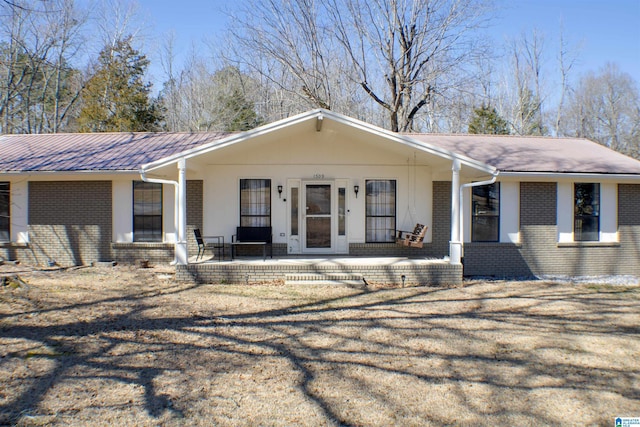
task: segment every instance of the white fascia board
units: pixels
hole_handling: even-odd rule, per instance
[[[141,171],[150,171],[174,163],[183,158],[187,159],[241,142],[251,138],[265,134],[312,119],[323,118],[329,118],[334,121],[402,144],[427,153],[451,160],[458,159],[463,164],[491,175],[496,175],[496,168],[468,157],[459,155],[436,146],[418,141],[407,135],[402,135],[332,111],[320,109],[316,109],[259,127],[249,131],[233,135],[200,147],[194,148],[141,166]]]
[[[329,111],[322,111],[322,114],[331,117],[334,121],[354,127],[361,130],[411,147],[411,148],[451,160],[457,159],[463,164],[491,175],[495,175],[497,171],[494,167],[468,157],[454,153],[446,149],[416,140],[409,135],[405,135],[393,132],[367,123],[356,119]]]
[[[564,179],[575,180],[590,180],[605,181],[628,182],[635,183],[640,182],[640,175],[628,174],[593,173],[565,173],[551,172],[547,173],[543,172],[512,172],[500,171],[500,176],[507,178],[523,178],[550,181],[556,181]]]

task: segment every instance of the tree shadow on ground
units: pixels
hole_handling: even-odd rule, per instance
[[[28,415],[46,414],[68,422],[78,421],[79,412],[104,418],[104,410],[141,417],[143,423],[186,424],[419,425],[466,424],[556,424],[564,420],[564,410],[579,414],[581,423],[599,424],[640,406],[640,367],[633,360],[640,350],[638,289],[611,292],[541,283],[527,286],[478,283],[462,288],[408,288],[376,291],[344,290],[336,297],[305,297],[304,290],[287,302],[287,288],[268,287],[248,298],[239,287],[196,285],[170,285],[78,302],[38,308],[1,316],[0,339],[4,349],[0,363],[0,377],[8,387],[0,404],[0,423],[13,424]],[[50,322],[48,315],[68,312],[67,322]],[[77,390],[81,405],[56,390]],[[232,294],[234,304],[223,305],[220,301]],[[624,345],[624,355],[609,350]],[[118,395],[125,388],[130,394]]]

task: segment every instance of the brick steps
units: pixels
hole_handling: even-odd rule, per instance
[[[360,274],[338,274],[334,273],[320,274],[309,274],[301,273],[299,274],[286,274],[284,279],[286,284],[296,285],[313,284],[328,284],[358,286],[364,286],[363,276]]]

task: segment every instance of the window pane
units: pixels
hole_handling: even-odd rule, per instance
[[[10,187],[8,182],[0,182],[0,241],[10,241]]]
[[[162,184],[139,181],[133,183],[133,205],[134,214],[133,223],[134,241],[139,242],[158,242],[162,241]]]
[[[395,242],[396,217],[396,180],[366,180],[366,242]]]
[[[306,185],[306,198],[307,206],[306,215],[331,215],[331,186],[327,185]]]
[[[599,241],[599,219],[600,197],[600,185],[596,183],[576,183],[574,187],[574,239],[577,241]]]
[[[575,241],[599,241],[599,224],[598,217],[580,216],[582,217],[576,217],[574,222],[575,230]]]
[[[298,199],[298,192],[299,190],[297,187],[291,188],[291,236],[298,236],[299,231],[298,230],[298,214],[299,210]]]
[[[338,189],[338,235],[343,236],[346,234],[346,188],[343,187]]]
[[[472,187],[472,241],[477,242],[499,242],[500,208],[500,187],[498,183],[488,185]]]
[[[477,242],[497,242],[499,239],[498,231],[499,227],[499,216],[479,216],[473,218],[472,231],[472,241]]]
[[[240,179],[240,225],[250,227],[267,226],[271,225],[270,217],[271,211],[271,179]]]
[[[389,217],[368,217],[366,223],[366,242],[395,242],[395,218]]]
[[[331,248],[331,217],[308,217],[306,221],[306,244],[308,248]]]

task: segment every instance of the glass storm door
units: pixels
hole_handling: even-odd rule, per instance
[[[305,184],[305,194],[304,223],[305,227],[304,236],[304,248],[305,252],[331,252],[333,249],[332,237],[333,233],[332,202],[332,184],[312,183],[314,184]]]

